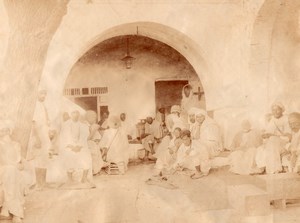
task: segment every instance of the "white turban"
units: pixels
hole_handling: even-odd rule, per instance
[[[201,109],[197,109],[195,113],[196,116],[203,115],[203,116],[207,116],[207,112],[205,110]]]
[[[284,105],[280,102],[274,102],[271,107],[274,108],[272,107],[276,106],[282,109],[283,113],[285,110],[285,109]]]
[[[180,113],[181,111],[181,109],[179,105],[173,105],[171,108],[171,113],[177,112]]]

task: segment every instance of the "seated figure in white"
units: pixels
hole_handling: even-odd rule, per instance
[[[198,141],[202,147],[205,147],[208,152],[211,159],[219,155],[223,148],[222,138],[220,129],[217,123],[213,119],[208,116],[205,110],[201,109],[197,109],[195,114],[196,118],[196,126],[195,135],[193,140]]]
[[[121,122],[118,116],[112,116],[108,119],[108,123],[109,129],[105,130],[103,136],[100,142],[100,148],[102,149],[103,153],[103,160],[109,164],[116,164],[121,174],[123,174],[127,171],[127,167],[129,159],[129,145],[128,141],[127,136],[124,132],[121,127]]]
[[[255,159],[257,148],[262,145],[262,139],[261,132],[256,130],[252,129],[250,122],[248,120],[244,120],[241,125],[242,129],[236,134],[231,145],[230,149],[232,152],[229,157],[230,171],[234,173],[243,175],[247,175],[260,172],[256,165]]]
[[[161,140],[163,135],[161,123],[158,121],[152,118],[150,114],[146,119],[145,128],[145,133],[142,137],[142,143],[145,149],[145,155],[144,160],[146,161],[150,159],[151,160],[155,159],[154,155],[156,151],[156,149]]]
[[[291,172],[299,173],[300,171],[300,113],[294,112],[295,113],[291,113],[288,117],[288,120],[290,127],[292,131],[291,138],[291,142],[286,146],[286,150],[283,152],[282,157],[282,164],[286,171]]]
[[[286,145],[289,141],[290,132],[291,132],[290,128],[288,124],[288,120],[287,116],[283,114],[285,109],[281,103],[274,103],[272,106],[272,116],[268,122],[263,134],[262,135],[264,142],[262,146],[258,148],[256,156],[256,162],[257,166],[263,170],[268,174],[272,174],[282,172],[281,152],[282,154]]]
[[[12,129],[12,124],[8,121],[0,121],[0,210],[0,221],[6,219],[12,218],[12,223],[20,223],[24,217],[24,203],[25,183],[26,181],[22,172],[24,168],[24,161],[21,156],[21,148],[19,144],[11,139],[10,136]]]
[[[181,135],[182,143],[177,152],[177,155],[176,160],[173,166],[176,171],[182,171],[186,169],[190,170],[195,172],[191,175],[191,179],[196,179],[200,178],[209,174],[209,171],[211,167],[208,150],[197,141],[191,139],[191,134],[189,130],[183,130]]]
[[[68,184],[72,185],[77,183],[74,178],[74,174],[82,171],[81,183],[88,187],[94,187],[92,180],[92,160],[91,153],[88,147],[88,138],[90,134],[88,125],[80,121],[79,122],[80,115],[79,111],[73,111],[71,114],[71,119],[65,122],[62,126],[60,137],[60,149],[62,156],[62,158],[66,168],[68,179]]]
[[[174,128],[178,127],[182,129],[188,129],[189,127],[189,126],[188,122],[183,119],[181,115],[181,107],[178,105],[174,105],[171,107],[170,114],[166,116],[166,120],[165,121],[166,126],[170,133],[174,131]]]
[[[175,128],[175,129],[171,135],[169,135],[165,136],[163,140],[159,146],[157,150],[157,153],[155,154],[157,158],[156,163],[154,168],[159,174],[163,174],[162,172],[166,171],[166,172],[170,171],[173,167],[177,157],[177,152],[182,142],[180,135],[181,137],[181,129],[179,128]]]
[[[87,124],[89,128],[88,145],[89,148],[91,153],[92,159],[93,175],[100,173],[101,169],[104,165],[104,161],[103,161],[99,143],[102,137],[101,138],[100,129],[100,125],[97,124],[97,116],[96,112],[90,110],[88,111],[87,111],[85,116],[86,118]]]

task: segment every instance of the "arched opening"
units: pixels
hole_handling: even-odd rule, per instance
[[[198,76],[201,80],[202,88],[200,90],[205,92],[205,101],[206,109],[210,111],[214,109],[215,85],[217,78],[208,70],[209,65],[203,58],[203,53],[199,45],[190,38],[179,31],[165,25],[152,22],[134,22],[108,28],[101,28],[96,32],[94,34],[87,37],[80,35],[72,41],[68,41],[64,43],[60,42],[65,40],[53,40],[48,51],[47,58],[42,76],[41,83],[44,86],[49,89],[48,94],[48,100],[57,102],[57,106],[51,105],[49,111],[50,116],[54,119],[58,118],[62,112],[60,108],[62,100],[62,96],[66,81],[71,71],[75,64],[85,53],[98,44],[104,41],[118,36],[131,35],[137,35],[150,38],[165,44],[172,48],[182,55],[189,63],[193,68]],[[123,46],[127,45],[124,41]]]
[[[119,35],[100,42],[92,47],[79,58],[72,68],[66,80],[64,90],[64,95],[86,110],[90,109],[96,111],[99,119],[102,113],[108,110],[110,113],[119,114],[123,112],[127,113],[133,122],[145,117],[150,114],[155,114],[156,111],[162,108],[169,112],[172,105],[177,104],[181,104],[182,94],[182,89],[184,85],[189,84],[193,87],[191,101],[194,106],[205,108],[205,98],[202,84],[194,68],[185,57],[172,47],[158,40],[141,35]],[[122,59],[128,51],[133,58],[131,69],[127,69],[125,63]]]

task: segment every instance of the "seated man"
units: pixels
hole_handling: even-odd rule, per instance
[[[189,126],[186,120],[185,122],[181,116],[181,109],[179,105],[173,105],[171,108],[170,114],[166,116],[166,121],[165,121],[166,126],[170,133],[174,131],[174,128],[178,127],[182,129],[188,129],[189,127]]]
[[[202,110],[198,108],[192,107],[188,112],[188,117],[189,129],[191,132],[192,141],[193,140],[198,140],[200,137],[200,129],[201,123],[197,122],[196,119],[196,113],[197,113]]]
[[[122,130],[120,125],[120,121],[119,117],[115,116],[111,116],[108,121],[108,125],[109,127],[104,133],[102,138],[100,142],[100,148],[102,149],[103,153],[103,160],[111,165],[112,163],[117,165],[120,173],[123,174],[127,171],[127,167],[129,158],[129,153],[128,149],[129,145],[127,137]]]
[[[181,135],[181,129],[176,127],[171,136],[170,135],[166,136],[158,147],[157,149],[157,153],[155,154],[157,158],[155,166],[155,168],[161,175],[164,170],[166,171],[170,171],[172,169],[173,165],[176,160],[178,150],[181,145],[182,141],[180,137]]]
[[[146,151],[144,160],[146,161],[150,159],[154,159],[153,155],[155,154],[155,149],[157,145],[157,143],[159,143],[162,137],[162,129],[159,123],[150,116],[149,115],[146,119],[145,128],[145,133],[142,137],[142,142]]]
[[[223,146],[221,134],[218,124],[211,118],[207,115],[206,111],[201,109],[198,109],[195,114],[196,118],[196,122],[198,130],[196,131],[198,135],[195,135],[195,139],[193,140],[199,141],[200,144],[205,147],[209,154],[210,158],[213,158],[219,155],[219,153],[223,150]]]
[[[191,134],[189,130],[183,130],[181,134],[182,143],[177,152],[177,157],[175,162],[173,166],[177,171],[181,171],[185,169],[196,171],[191,176],[192,179],[197,179],[202,177],[208,175],[209,171],[211,167],[209,158],[209,154],[206,148],[197,141],[192,141],[191,138]]]
[[[229,162],[231,167],[230,171],[237,174],[242,174],[247,175],[253,173],[258,173],[260,172],[256,166],[255,159],[256,151],[258,147],[262,145],[262,140],[261,133],[251,128],[251,124],[248,120],[244,120],[241,126],[242,130],[237,133],[234,138],[230,149],[234,152],[232,152],[229,157]]]
[[[89,129],[87,125],[79,121],[80,114],[79,111],[73,111],[71,114],[71,119],[65,122],[62,127],[60,137],[60,144],[62,157],[66,166],[68,179],[68,184],[72,186],[75,182],[73,178],[73,173],[77,171],[83,171],[81,181],[87,188],[96,187],[91,183],[92,179],[92,160],[90,150],[89,150],[87,141],[89,136]]]
[[[262,146],[258,148],[256,156],[256,163],[259,168],[265,169],[266,173],[269,174],[280,173],[278,172],[282,171],[281,154],[283,152],[286,145],[289,142],[290,128],[288,124],[288,118],[283,114],[284,110],[284,106],[280,103],[274,103],[272,106],[272,116],[267,125],[265,131],[262,135],[264,142]]]
[[[289,172],[294,172],[299,173],[300,171],[300,120],[300,113],[294,112],[289,115],[288,120],[290,127],[292,131],[291,139],[291,143],[289,144],[288,145],[286,150],[282,155],[282,163],[283,167],[287,168],[288,173]]]
[[[88,110],[85,115],[88,127],[89,127],[88,146],[90,150],[92,158],[93,175],[95,175],[99,173],[104,164],[104,162],[102,158],[102,155],[100,151],[100,147],[99,143],[101,139],[101,136],[99,131],[100,127],[97,123],[97,113],[91,110]]]
[[[25,186],[22,177],[21,171],[24,167],[22,162],[21,153],[21,149],[19,144],[11,140],[10,136],[12,128],[10,123],[7,121],[1,121],[0,124],[0,206],[1,210],[0,215],[0,222],[2,219],[9,218],[12,214],[13,223],[21,223],[24,216],[24,192]]]

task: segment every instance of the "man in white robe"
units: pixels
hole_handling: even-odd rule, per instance
[[[142,143],[145,149],[145,155],[144,160],[146,161],[150,159],[151,160],[155,159],[154,155],[157,147],[161,140],[163,136],[163,134],[162,127],[160,122],[152,118],[150,114],[146,119],[145,128],[145,133],[142,137]]]
[[[97,113],[91,110],[88,110],[85,115],[86,121],[87,124],[89,128],[88,145],[89,148],[91,152],[92,160],[93,171],[93,175],[100,173],[101,169],[104,165],[104,161],[103,161],[99,143],[102,137],[101,136],[99,131],[100,127],[97,123]]]
[[[46,186],[46,182],[47,168],[49,164],[49,159],[51,155],[51,151],[52,145],[49,134],[50,128],[50,122],[47,110],[45,106],[44,102],[46,98],[47,94],[46,90],[40,90],[38,94],[38,99],[36,105],[35,111],[33,117],[33,124],[31,137],[27,159],[33,159],[35,168],[36,180],[36,188],[41,189]]]
[[[256,158],[256,162],[258,167],[265,170],[267,174],[272,174],[282,172],[281,153],[283,152],[286,145],[289,141],[289,136],[291,131],[288,124],[288,120],[287,116],[283,114],[285,109],[281,103],[274,103],[271,108],[272,108],[272,116],[270,120],[267,124],[266,128],[262,136],[264,140],[264,144],[258,148]]]
[[[200,105],[199,101],[197,99],[194,95],[193,93],[193,89],[191,85],[189,84],[188,84],[183,87],[182,92],[181,109],[182,115],[181,115],[183,119],[187,121],[188,111],[193,107],[199,107]]]
[[[166,116],[166,126],[169,131],[169,132],[173,132],[176,127],[178,127],[182,129],[188,129],[189,127],[188,122],[183,120],[181,116],[181,107],[178,105],[174,105],[171,107],[170,114]]]
[[[254,129],[253,130],[250,123],[248,120],[244,120],[241,126],[242,130],[237,133],[234,138],[231,147],[230,145],[230,150],[233,151],[230,155],[229,158],[230,167],[230,171],[234,173],[244,175],[248,175],[252,173],[259,173],[258,169],[255,162],[256,151],[259,146],[261,146],[263,141],[261,136],[261,132]]]
[[[24,168],[24,164],[21,155],[21,148],[19,144],[11,140],[10,136],[12,129],[11,123],[6,120],[1,120],[0,123],[0,210],[0,221],[9,218],[11,214],[13,223],[21,223],[24,216],[24,204],[25,180],[21,172]]]
[[[158,146],[157,151],[155,155],[157,158],[155,166],[155,170],[160,174],[165,171],[170,171],[173,167],[174,164],[176,160],[178,150],[181,145],[182,141],[180,137],[181,135],[181,129],[179,128],[175,128],[175,129],[172,134],[172,135],[165,136],[160,145]]]
[[[195,174],[191,175],[192,179],[197,179],[207,175],[211,167],[211,161],[223,150],[223,146],[221,134],[220,130],[216,122],[207,115],[206,111],[201,109],[197,109],[195,113],[195,117],[196,121],[195,124],[197,127],[197,133],[191,143],[192,147],[190,149],[186,148],[187,144],[181,146],[181,149],[178,150],[178,157],[180,161],[182,156],[185,160],[178,163],[182,162],[186,165],[188,165],[187,169],[196,169]],[[191,135],[187,138],[191,139]]]
[[[291,130],[292,130],[291,141],[287,146],[286,149],[282,155],[282,163],[283,167],[286,167],[288,172],[294,172],[299,173],[300,171],[300,113],[296,112],[289,114],[288,120]]]
[[[123,174],[127,171],[127,167],[129,159],[129,145],[127,137],[122,130],[120,125],[120,121],[119,117],[115,116],[111,116],[108,120],[109,129],[105,130],[105,131],[102,138],[100,142],[100,148],[102,149],[103,153],[104,161],[110,164],[116,164],[118,167],[120,173]]]
[[[96,187],[92,183],[92,162],[91,153],[88,147],[88,138],[90,134],[88,125],[83,123],[79,121],[80,114],[79,111],[73,111],[71,114],[71,119],[65,122],[62,127],[60,137],[60,142],[61,152],[64,163],[67,170],[68,182],[71,185],[75,183],[74,177],[73,175],[75,172],[82,171],[81,183],[86,185],[86,187]]]
[[[189,130],[183,130],[181,135],[182,143],[177,152],[177,155],[176,160],[173,166],[175,170],[180,171],[181,171],[185,169],[191,170],[195,172],[191,176],[192,179],[198,179],[202,177],[207,176],[211,167],[211,164],[208,151],[203,144],[202,146],[200,142],[201,141],[193,140],[191,139],[191,135]]]
[[[134,125],[131,125],[127,118],[127,117],[126,113],[121,113],[120,116],[121,123],[121,127],[128,139],[128,140],[132,140],[132,139],[136,138],[136,129]]]

